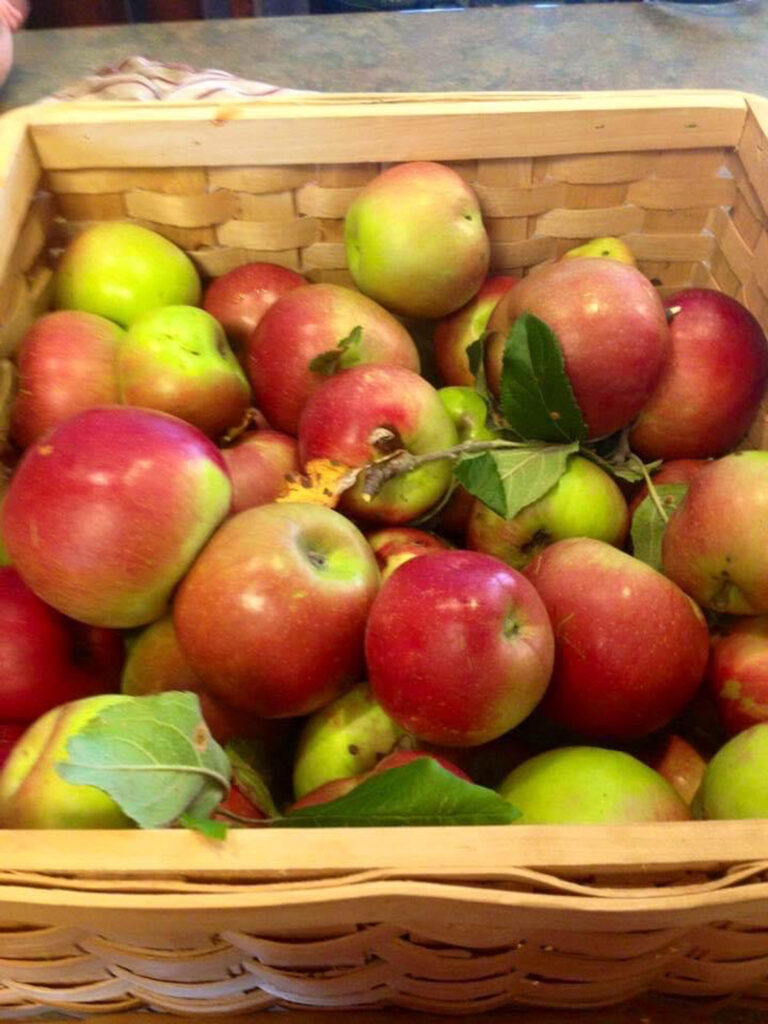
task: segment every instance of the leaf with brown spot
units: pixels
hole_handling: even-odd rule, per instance
[[[280,502],[295,502],[319,504],[333,509],[338,505],[341,495],[355,484],[360,471],[333,460],[320,458],[309,460],[303,472],[286,475],[286,485],[276,500]]]

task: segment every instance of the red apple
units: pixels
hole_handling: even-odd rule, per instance
[[[488,323],[489,339],[486,349],[486,369],[489,387],[498,397],[504,347],[510,327],[521,314],[529,312],[545,322],[556,334],[562,349],[565,367],[591,439],[607,435],[629,424],[647,403],[669,358],[670,345],[664,305],[650,281],[635,267],[616,261],[597,258],[556,262],[527,277],[501,298]]]
[[[418,374],[420,367],[418,351],[409,334],[395,317],[375,302],[352,289],[332,284],[311,284],[291,291],[276,301],[264,315],[246,345],[245,364],[254,392],[256,403],[274,428],[295,435],[302,410],[310,394],[321,385],[334,368],[343,369],[362,364],[395,364]],[[356,326],[361,329],[360,338],[343,351],[339,350],[337,365],[327,367],[326,372],[312,371],[309,364],[318,356],[337,349],[339,342],[351,336]]]
[[[115,361],[118,348],[125,333],[116,324],[100,316],[78,311],[61,311],[44,315],[35,321],[23,339],[18,353],[19,389],[11,412],[11,428],[15,441],[22,447],[26,447],[59,423],[82,410],[119,401]]]
[[[433,340],[435,361],[440,378],[445,385],[473,386],[475,378],[470,369],[467,354],[467,347],[483,335],[489,319],[500,298],[518,283],[518,278],[507,276],[495,276],[486,279],[473,299],[463,307],[436,323]]]
[[[671,357],[649,401],[640,413],[630,435],[631,448],[645,459],[689,459],[721,455],[734,448],[747,431],[757,412],[768,382],[768,343],[760,325],[753,315],[734,298],[713,289],[688,288],[665,299],[665,306],[673,315],[670,326]]]
[[[688,805],[692,803],[705,773],[707,762],[691,743],[676,734],[672,733],[664,736],[655,743],[650,751],[642,759],[672,785]]]
[[[235,514],[246,509],[275,501],[285,486],[287,474],[297,473],[300,469],[296,439],[281,432],[265,429],[246,432],[239,437],[232,446],[222,449],[222,456],[231,476],[233,495],[231,513]]]
[[[0,769],[5,763],[9,757],[17,742],[24,733],[28,727],[26,722],[0,721]]]
[[[288,809],[289,812],[330,802],[340,798],[350,792],[360,784],[366,776],[362,774],[348,777],[332,779],[322,784],[293,802]]]
[[[205,310],[217,319],[224,329],[236,355],[241,356],[248,340],[264,314],[278,299],[288,292],[307,283],[306,279],[296,272],[276,264],[257,261],[234,268],[210,283],[205,292],[202,305]]]
[[[3,509],[3,534],[12,562],[25,582],[37,595],[63,613],[91,625],[126,629],[153,621],[163,613],[171,593],[207,539],[228,512],[232,489],[220,452],[200,431],[172,416],[139,408],[107,406],[80,413],[56,427],[45,439],[28,448],[13,477]]]
[[[724,614],[745,615],[768,613],[768,547],[766,540],[765,522],[768,515],[768,451],[741,451],[713,461],[701,470],[690,483],[685,499],[670,516],[663,538],[662,555],[665,573],[702,606]]]
[[[0,705],[3,719],[29,723],[56,706],[114,688],[114,677],[97,672],[82,654],[72,622],[39,599],[22,580],[14,568],[4,566],[0,571],[0,664],[2,668],[0,679]]]
[[[380,458],[384,452],[404,449],[416,455],[445,450],[458,442],[456,429],[436,390],[420,376],[406,369],[391,366],[361,366],[333,375],[311,396],[302,415],[299,430],[299,450],[303,464],[314,459],[328,459],[353,468],[361,467]],[[340,507],[347,514],[362,521],[392,524],[405,523],[424,514],[440,500],[451,482],[452,468],[449,459],[436,459],[388,481],[370,501],[363,491],[363,481],[359,481],[342,495]]]
[[[260,506],[232,517],[217,532],[182,581],[174,602],[174,621],[181,647],[192,667],[215,696],[244,711],[269,719],[310,714],[362,677],[364,628],[370,606],[379,585],[379,574],[372,551],[359,530],[339,513],[319,505],[287,503]]]
[[[242,789],[233,781],[226,797],[221,800],[217,808],[212,815],[212,819],[227,822],[232,820],[226,812],[230,812],[240,817],[255,820],[266,820],[269,816],[264,809],[256,805]]]
[[[453,550],[413,559],[402,566],[387,580],[373,604],[366,632],[366,653],[371,688],[385,710],[404,730],[429,743],[459,747],[478,745],[498,737],[521,722],[542,698],[551,674],[554,651],[552,630],[542,600],[523,576],[495,558],[479,553]]]
[[[664,463],[652,476],[653,485],[674,484],[689,484],[694,477],[704,466],[708,465],[708,461],[703,459],[677,459]],[[629,510],[631,517],[648,494],[647,485],[643,484],[637,491],[629,503]]]
[[[418,161],[390,166],[364,187],[348,209],[345,220],[345,240],[347,265],[359,290],[397,313],[416,318],[439,318],[451,313],[469,301],[478,291],[487,273],[490,255],[490,242],[484,226],[477,196],[469,184],[452,168],[439,163]]]
[[[583,737],[614,741],[638,739],[665,725],[687,705],[700,685],[707,663],[709,640],[706,623],[699,609],[675,584],[642,562],[598,539],[576,538],[556,542],[539,554],[524,571],[547,607],[556,638],[555,666],[550,687],[542,705],[542,714]]]
[[[382,582],[390,576],[400,565],[414,557],[452,548],[452,545],[430,532],[412,527],[390,527],[373,531],[367,534],[367,539],[375,554],[381,573]]]
[[[768,614],[737,620],[724,635],[716,637],[713,641],[708,672],[708,683],[716,702],[718,718],[723,729],[730,736],[761,722],[768,722]]]

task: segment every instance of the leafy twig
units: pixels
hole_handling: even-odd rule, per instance
[[[638,464],[648,490],[648,492],[660,517],[665,524],[669,521],[669,517],[656,488],[652,481],[651,475],[645,463],[634,453],[630,453],[629,461],[632,461]]]

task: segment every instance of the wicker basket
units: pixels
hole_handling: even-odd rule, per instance
[[[144,1008],[180,1014],[246,1013],[271,1006],[359,1008],[391,1005],[444,1014],[476,1014],[503,1005],[598,1007],[653,991],[707,1001],[743,992],[768,1007],[768,821],[598,827],[513,827],[233,832],[222,844],[188,832],[0,833],[0,1017],[34,1017],[46,1008],[82,1015]],[[341,232],[345,209],[357,190],[385,162],[427,158],[449,162],[472,182],[480,197],[492,241],[494,271],[525,272],[554,259],[577,240],[605,234],[625,236],[644,271],[666,291],[690,284],[718,287],[744,301],[768,329],[768,101],[735,93],[648,93],[582,95],[341,96],[257,105],[51,105],[17,111],[0,119],[0,265],[0,355],[10,357],[26,325],[48,302],[52,260],[67,235],[96,219],[129,217],[155,227],[186,248],[207,276],[252,259],[265,258],[299,269],[313,280],[347,281]],[[7,401],[13,389],[13,364],[5,358],[0,377]],[[766,417],[760,414],[750,443],[767,448]]]

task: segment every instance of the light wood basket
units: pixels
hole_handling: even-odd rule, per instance
[[[598,1007],[653,991],[706,1004],[741,993],[768,1009],[768,821],[605,826],[235,831],[221,844],[188,832],[0,832],[0,1017],[24,1019],[50,1009],[81,1016],[147,1008],[177,1014],[243,1014],[275,1006],[355,1009],[391,1006],[473,1016],[507,1004],[548,1007]],[[608,233],[626,238],[642,268],[665,291],[692,284],[718,287],[743,301],[768,329],[768,100],[732,92],[649,92],[589,94],[336,96],[272,103],[40,105],[0,118],[0,363],[5,415],[13,387],[13,351],[30,320],[47,307],[56,252],[70,235],[94,220],[128,217],[155,227],[185,248],[207,276],[260,257],[298,269],[313,280],[347,281],[342,240],[343,213],[358,189],[386,163],[423,158],[451,163],[477,188],[491,237],[493,271],[531,272],[580,240]],[[763,412],[750,435],[753,446],[768,447]]]

